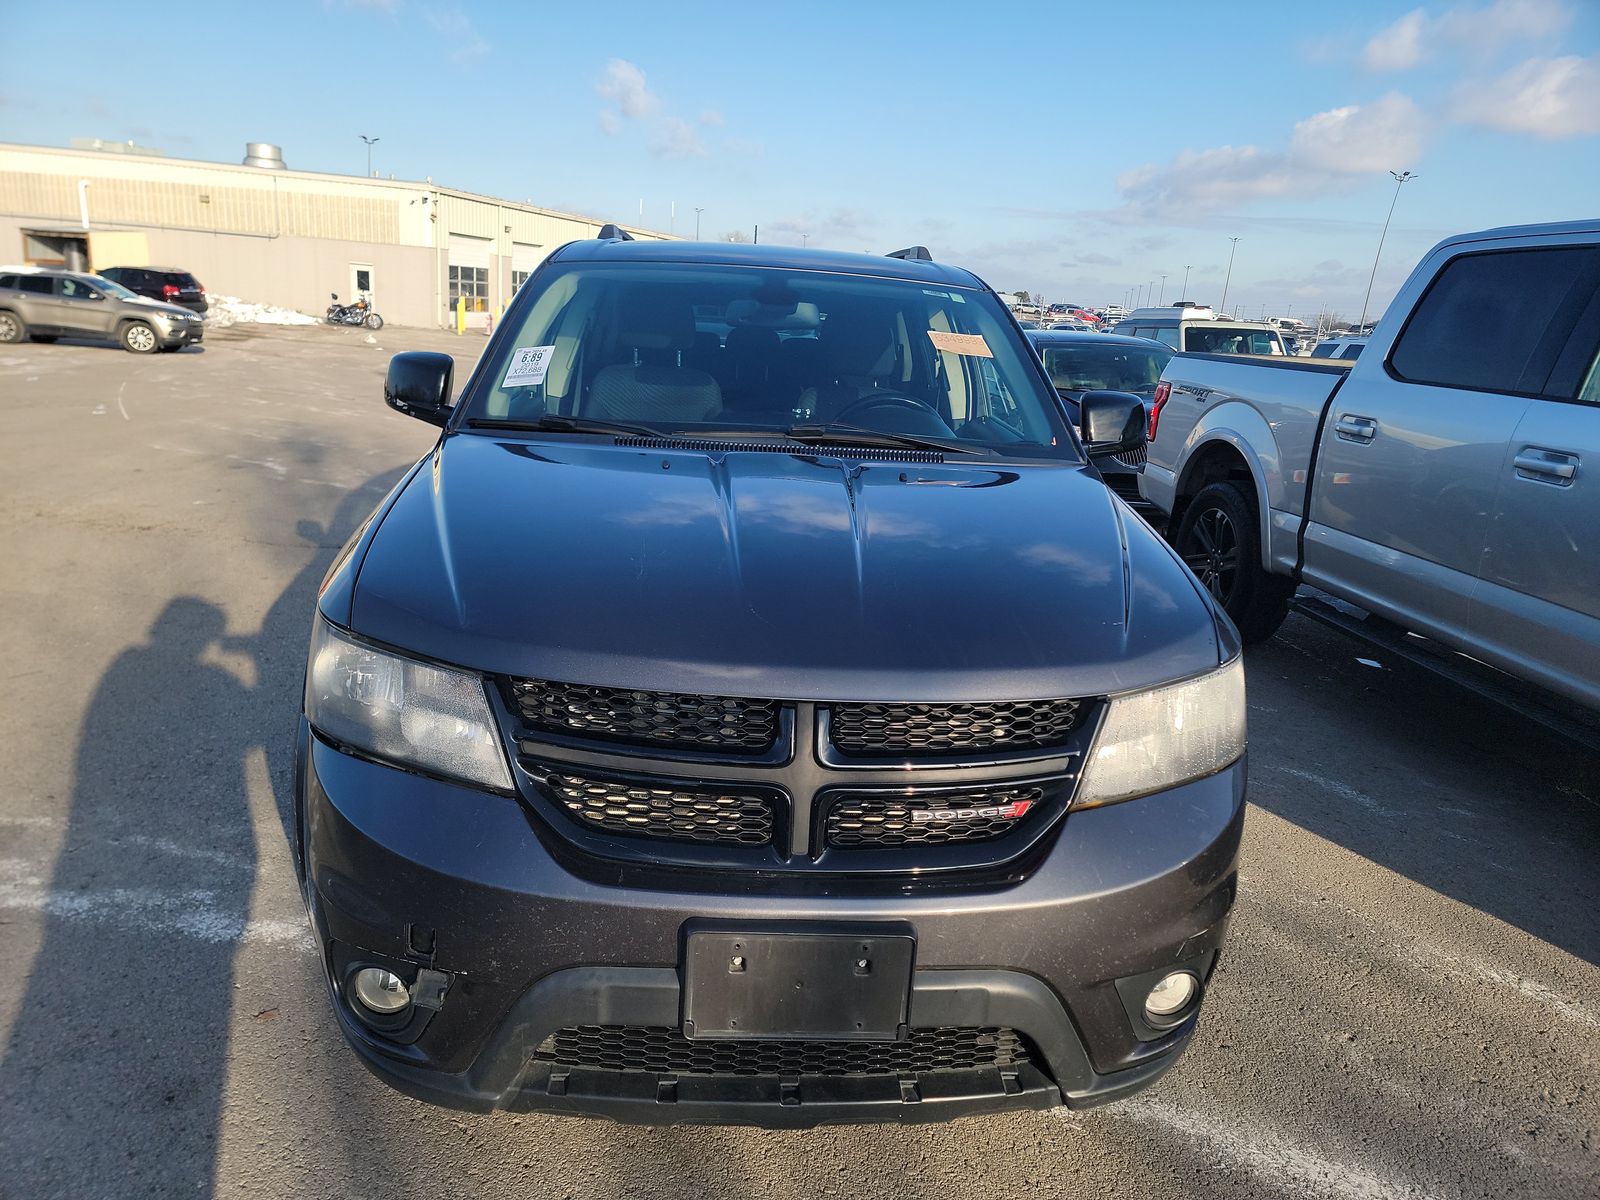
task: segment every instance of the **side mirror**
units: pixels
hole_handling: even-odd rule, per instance
[[[452,411],[450,404],[453,373],[453,359],[447,354],[423,351],[399,353],[391,358],[386,375],[385,402],[397,411],[438,426],[446,425]]]
[[[1146,442],[1146,412],[1142,398],[1132,393],[1108,391],[1088,391],[1080,399],[1080,433],[1087,453],[1091,459],[1127,452],[1143,447]]]

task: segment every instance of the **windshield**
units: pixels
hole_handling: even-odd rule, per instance
[[[670,263],[554,266],[539,275],[534,294],[480,376],[482,383],[467,400],[466,422],[536,421],[550,417],[626,423],[642,430],[712,437],[777,436],[803,427],[850,426],[889,436],[938,439],[990,454],[1076,459],[1076,449],[1054,401],[999,301],[985,290],[925,286],[920,282],[772,268]]]
[[[138,299],[137,294],[120,284],[100,276],[90,277],[95,287],[114,297],[121,299]]]
[[[1191,326],[1185,329],[1185,349],[1190,352],[1220,354],[1284,355],[1283,345],[1276,331],[1268,329],[1256,329],[1222,326]]]
[[[1083,342],[1067,345],[1043,345],[1040,352],[1047,372],[1057,390],[1068,392],[1107,390],[1152,394],[1173,352],[1161,346],[1126,345],[1109,342]]]

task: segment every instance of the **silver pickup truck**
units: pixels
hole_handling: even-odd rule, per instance
[[[1585,705],[1600,706],[1600,220],[1490,230],[1446,239],[1421,260],[1356,362],[1182,354],[1171,359],[1154,398],[1141,494],[1169,517],[1169,537],[1199,578],[1226,607],[1247,642],[1272,636],[1300,581]]]

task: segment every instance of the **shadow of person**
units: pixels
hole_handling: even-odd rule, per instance
[[[79,736],[69,821],[51,879],[12,880],[14,887],[44,915],[43,936],[0,1066],[2,1194],[33,1197],[101,1194],[208,1196],[212,1195],[216,1138],[225,1082],[236,945],[245,937],[256,868],[255,840],[247,803],[244,757],[256,739],[247,719],[250,696],[233,673],[204,660],[226,631],[225,612],[205,600],[186,595],[169,601],[143,643],[124,650],[100,678]]]

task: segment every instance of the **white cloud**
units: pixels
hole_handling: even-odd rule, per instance
[[[1563,32],[1572,21],[1572,13],[1565,0],[1497,0],[1483,7],[1455,7],[1433,16],[1421,8],[1414,9],[1379,31],[1364,46],[1359,57],[1362,66],[1373,73],[1410,70],[1442,49],[1459,50],[1478,57],[1491,57],[1513,43],[1551,38]]]
[[[1419,64],[1425,55],[1424,39],[1429,27],[1429,19],[1425,11],[1419,8],[1408,13],[1372,37],[1365,45],[1360,56],[1361,63],[1367,70],[1377,72],[1407,70]]]
[[[660,122],[652,139],[651,148],[656,155],[672,159],[684,159],[705,157],[708,152],[698,133],[684,120],[674,117],[667,117]]]
[[[724,123],[724,116],[719,110],[709,108],[702,111],[699,120],[702,125],[708,127],[721,127]]]
[[[620,134],[622,126],[622,118],[615,112],[609,109],[601,109],[598,114],[598,122],[602,132],[609,136],[615,137]]]
[[[1316,114],[1296,124],[1287,149],[1279,151],[1252,146],[1228,146],[1184,151],[1164,166],[1148,165],[1123,173],[1116,182],[1125,204],[1118,215],[1127,221],[1193,219],[1260,200],[1282,197],[1309,197],[1341,190],[1362,177],[1413,163],[1421,152],[1427,126],[1426,118],[1410,98],[1393,92],[1368,105],[1350,105]]]
[[[1296,124],[1289,146],[1290,161],[1299,169],[1339,174],[1360,174],[1387,170],[1413,162],[1420,153],[1427,122],[1422,112],[1408,96],[1392,92],[1367,106],[1350,105],[1319,113]]]
[[[659,106],[659,98],[647,87],[644,72],[637,66],[625,59],[610,59],[596,87],[597,94],[613,102],[621,116],[628,118],[638,118],[648,115]]]
[[[460,8],[446,7],[424,13],[426,21],[450,48],[446,54],[450,61],[459,65],[467,64],[488,54],[491,48],[468,16]]]
[[[1511,132],[1528,133],[1549,140],[1600,134],[1600,58],[1565,57],[1530,59],[1491,81],[1464,86],[1455,104],[1455,115],[1461,120]]]

